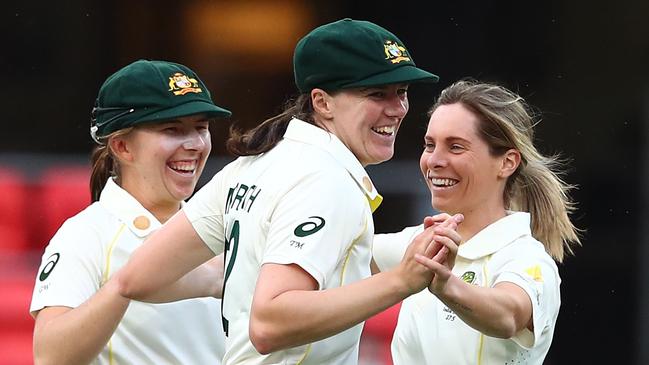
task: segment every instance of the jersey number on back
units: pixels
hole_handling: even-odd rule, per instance
[[[221,311],[223,314],[223,304],[225,300],[226,286],[229,277],[232,271],[234,263],[236,259],[239,242],[239,236],[240,232],[239,225],[239,221],[235,220],[233,224],[231,232],[230,231],[229,239],[226,239],[225,244],[224,267],[227,263],[227,267],[224,276],[223,288],[222,292]],[[229,333],[228,321],[222,313],[222,323],[224,332],[227,337]],[[228,263],[227,257],[228,251],[232,249],[229,262]]]

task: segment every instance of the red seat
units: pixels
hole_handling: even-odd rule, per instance
[[[43,249],[65,220],[75,215],[90,204],[90,193],[89,189],[90,169],[86,166],[64,166],[51,166],[44,170],[40,178],[37,195],[39,197],[34,208],[40,216],[40,225],[33,238],[36,249]]]
[[[27,205],[28,193],[27,180],[23,173],[16,169],[8,167],[0,167],[0,250],[2,254],[13,253],[29,249],[29,242],[28,235],[29,229],[27,217]]]
[[[0,311],[0,363],[4,364],[21,365],[33,364],[33,355],[32,348],[34,321],[29,313],[29,309],[34,283],[35,273],[37,269],[30,261],[23,257],[27,254],[18,254],[11,257],[0,257],[0,293],[2,293],[2,311]]]
[[[374,316],[369,318],[365,323],[364,329],[361,341],[361,357],[369,363],[377,363],[385,365],[392,365],[391,351],[390,347],[394,331],[396,326],[401,303],[397,304]]]

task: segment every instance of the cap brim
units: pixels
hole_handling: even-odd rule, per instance
[[[362,80],[343,85],[342,88],[366,87],[390,84],[409,83],[434,83],[440,80],[438,76],[411,65],[404,65],[403,67],[399,67],[387,72],[371,76]]]
[[[142,115],[132,124],[170,120],[197,114],[203,114],[210,118],[225,118],[231,116],[231,112],[228,110],[207,102],[198,100],[195,100],[167,109],[156,111]]]

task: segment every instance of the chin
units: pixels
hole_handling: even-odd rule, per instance
[[[453,209],[443,202],[439,201],[434,198],[431,199],[431,204],[434,209],[440,212],[448,213],[449,214],[454,214],[450,212],[453,210]]]

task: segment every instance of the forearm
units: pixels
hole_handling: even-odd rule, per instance
[[[489,288],[468,284],[453,275],[445,292],[436,296],[454,312],[460,319],[473,328],[486,335],[501,338],[510,338],[527,326],[531,318],[531,303],[526,293],[519,287],[508,283],[504,286],[499,285]]]
[[[164,287],[148,296],[141,298],[141,301],[153,303],[164,303],[187,299],[205,297],[213,297],[222,298],[223,276],[223,253],[191,271],[178,280]]]
[[[206,246],[191,225],[182,211],[167,222],[164,226],[153,233],[145,240],[144,244],[133,253],[125,266],[120,270],[119,287],[120,294],[125,297],[137,300],[156,298],[159,291],[173,291],[175,286],[184,283],[183,277],[202,264],[214,257],[214,253]],[[174,296],[183,297],[189,293],[178,293],[157,299],[168,299]]]
[[[34,331],[34,364],[87,364],[97,357],[107,343],[119,324],[129,305],[129,300],[118,295],[117,284],[113,281],[109,281],[93,296],[79,307],[67,310],[62,307],[54,308],[45,308],[38,314]],[[53,311],[66,311],[59,314]]]
[[[404,299],[410,292],[393,272],[383,272],[363,280],[341,287],[324,290],[294,290],[285,292],[274,298],[262,308],[253,302],[253,312],[251,318],[251,338],[260,352],[266,353],[310,343],[332,336],[357,324]]]

